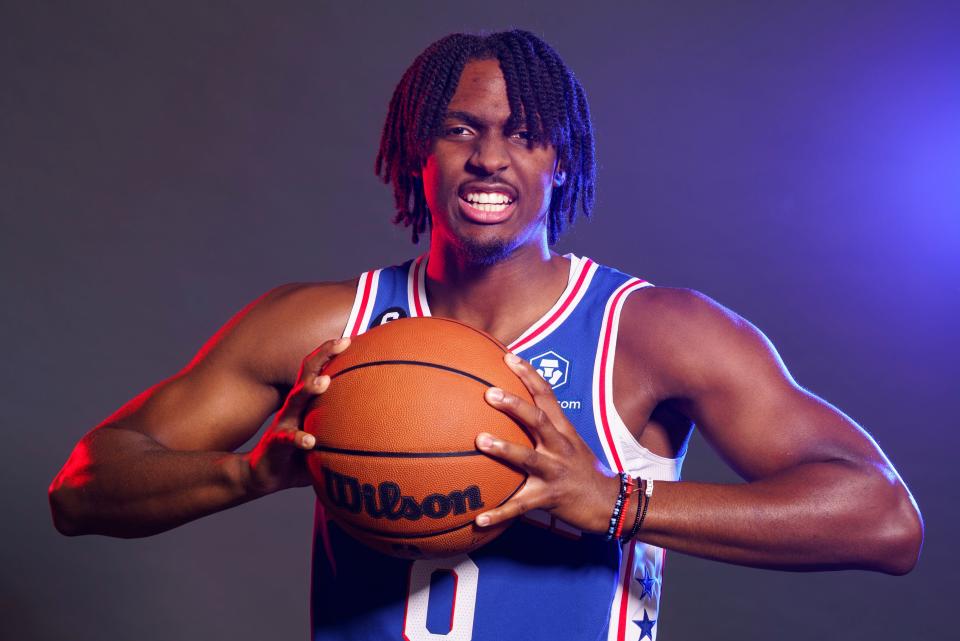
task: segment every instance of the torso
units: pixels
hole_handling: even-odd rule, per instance
[[[644,299],[656,294],[652,289],[635,292],[631,296],[631,305],[626,306],[619,327],[621,338],[618,342],[613,377],[613,395],[615,407],[633,436],[640,444],[657,455],[672,458],[682,452],[693,426],[690,420],[674,407],[669,387],[662,382],[660,373],[643,351],[630,350],[628,338],[632,332],[641,332],[654,321],[652,310],[642,304]],[[357,291],[358,279],[329,284],[303,284],[292,286],[296,302],[292,304],[288,327],[293,329],[284,335],[284,340],[271,343],[275,349],[263,355],[257,364],[261,379],[276,388],[281,400],[295,383],[303,357],[325,341],[344,334]],[[505,344],[510,344],[543,313],[543,309],[502,327],[504,331],[493,333]],[[666,288],[659,288],[658,295]]]
[[[469,637],[476,640],[502,638],[518,628],[497,628],[496,619],[517,619],[504,610],[504,600],[526,612],[534,605],[517,602],[520,594],[549,594],[553,604],[541,621],[526,614],[528,639],[552,629],[552,638],[583,638],[636,639],[643,628],[639,621],[657,619],[663,550],[638,543],[621,548],[593,535],[575,532],[544,514],[529,514],[527,522],[543,521],[539,528],[518,523],[492,544],[470,554],[470,558],[451,561],[458,574],[481,573],[476,600],[476,622]],[[690,426],[689,421],[670,408],[652,367],[637,357],[635,341],[619,339],[608,353],[607,407],[612,407],[601,423],[596,385],[603,322],[624,333],[643,326],[643,316],[633,313],[616,324],[614,315],[600,313],[614,292],[623,288],[623,299],[648,295],[645,283],[575,257],[573,280],[580,276],[595,312],[583,314],[572,280],[556,304],[528,329],[503,327],[516,334],[509,347],[527,360],[548,359],[541,352],[567,354],[575,365],[569,383],[556,386],[557,397],[571,409],[567,414],[601,461],[646,477],[678,479],[679,461]],[[427,638],[427,610],[418,613],[413,577],[422,570],[428,578],[446,566],[429,569],[422,563],[399,560],[372,553],[321,519],[317,524],[314,575],[314,638],[401,638],[401,628],[409,639]],[[336,315],[346,335],[359,332],[391,315],[431,315],[422,277],[415,264],[385,270],[373,285],[382,289],[363,310],[357,301],[347,315],[343,312],[342,297]],[[285,384],[292,384],[299,364],[291,355]],[[369,271],[361,278],[354,291],[363,292],[373,274]],[[435,585],[433,598],[426,593],[431,609],[443,586]],[[366,594],[373,602],[353,603],[359,594]],[[600,337],[600,342],[580,339],[590,333]],[[310,337],[318,344],[332,335]],[[560,322],[543,323],[559,313]],[[569,317],[561,308],[566,295]],[[530,564],[539,554],[544,562]],[[366,584],[376,576],[377,587]],[[303,345],[307,354],[315,345]],[[574,354],[580,344],[586,352]],[[580,416],[574,409],[580,403]]]

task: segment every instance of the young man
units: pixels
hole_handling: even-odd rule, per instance
[[[357,282],[284,285],[255,301],[222,328],[181,373],[136,397],[83,438],[50,488],[55,524],[65,534],[149,535],[272,492],[311,483],[303,461],[314,439],[299,429],[305,406],[332,383],[321,372],[326,361],[349,347],[349,336],[403,315],[453,317],[494,335],[524,359],[506,359],[535,398],[535,406],[490,388],[486,401],[525,424],[536,443],[532,450],[477,435],[477,448],[527,471],[528,483],[510,502],[476,517],[480,527],[521,516],[502,537],[475,552],[450,559],[409,561],[382,556],[356,543],[317,513],[312,626],[317,639],[653,639],[656,635],[664,548],[733,563],[775,568],[816,569],[859,568],[901,574],[913,568],[922,541],[922,524],[914,502],[894,469],[869,436],[841,412],[797,386],[766,339],[754,326],[696,292],[657,287],[577,256],[558,256],[548,249],[579,210],[592,210],[594,163],[590,113],[581,87],[552,49],[530,33],[514,31],[487,36],[453,35],[432,44],[408,69],[393,95],[376,171],[394,185],[398,216],[417,235],[430,230],[430,252],[406,264],[364,273]],[[681,463],[693,423],[747,483],[718,485],[679,481]],[[233,453],[279,407],[275,420],[251,453]]]

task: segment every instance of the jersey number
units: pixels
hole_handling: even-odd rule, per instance
[[[450,641],[468,641],[472,639],[479,570],[475,562],[465,554],[454,557],[413,561],[411,566],[409,586],[404,623],[403,636],[408,641],[425,641],[439,639]],[[438,572],[452,573],[454,581],[453,598],[450,615],[450,630],[443,634],[431,632],[427,626],[427,616],[430,599],[430,589],[432,576]]]

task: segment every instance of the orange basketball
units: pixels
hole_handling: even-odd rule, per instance
[[[316,491],[328,514],[353,537],[387,554],[411,558],[451,556],[473,550],[501,534],[507,524],[479,529],[474,523],[475,516],[503,503],[523,486],[527,475],[479,452],[474,445],[477,434],[484,431],[514,443],[533,446],[522,426],[486,403],[482,394],[494,385],[533,402],[524,385],[502,360],[507,348],[490,336],[454,320],[433,318],[395,320],[354,338],[349,348],[330,362],[324,372],[333,378],[329,389],[309,408],[304,420],[304,429],[316,437],[316,447],[307,456]]]

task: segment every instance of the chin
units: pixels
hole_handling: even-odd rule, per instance
[[[459,245],[464,254],[469,258],[471,262],[484,266],[493,264],[506,257],[514,248],[514,243],[510,243],[500,238],[485,239],[471,238],[459,238]]]

